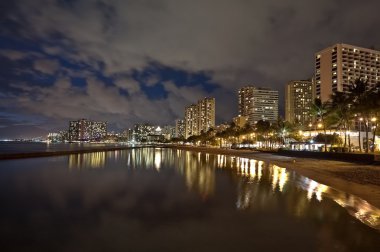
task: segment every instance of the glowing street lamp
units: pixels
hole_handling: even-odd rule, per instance
[[[317,127],[320,128],[323,126],[322,123],[318,123]]]

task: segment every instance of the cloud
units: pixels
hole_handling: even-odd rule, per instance
[[[128,79],[114,81],[115,86],[109,87],[95,82],[87,87],[88,97],[80,97],[93,103],[85,104],[93,108],[86,109],[81,105],[78,114],[87,112],[94,116],[104,116],[102,109],[108,112],[122,115],[134,122],[148,120],[167,122],[183,114],[183,105],[198,99],[205,95],[215,95],[217,105],[217,115],[220,120],[229,120],[237,112],[236,89],[244,85],[251,84],[276,88],[281,94],[288,80],[309,78],[313,75],[314,53],[337,42],[351,43],[366,47],[379,46],[380,34],[372,32],[378,27],[378,19],[369,17],[377,17],[377,0],[359,1],[325,0],[317,1],[291,0],[283,1],[269,0],[265,1],[227,0],[204,0],[184,1],[162,0],[153,1],[117,0],[104,1],[84,0],[66,2],[49,0],[37,0],[33,1],[17,0],[12,13],[8,12],[8,18],[18,24],[18,35],[44,43],[42,47],[44,52],[50,55],[64,57],[68,62],[89,66],[107,76],[116,76],[121,73],[128,73],[145,70],[151,62],[192,73],[200,71],[205,72],[219,88],[209,93],[201,89],[204,87],[177,87],[172,83],[164,83],[164,88],[168,92],[167,99],[150,101],[142,91],[138,83]],[[35,61],[35,69],[46,74],[54,74],[59,67],[58,61]],[[158,80],[153,77],[144,84],[149,87],[155,87]],[[133,96],[120,95],[120,89],[125,90]],[[104,95],[104,99],[97,98],[95,94]],[[120,112],[123,105],[126,112]]]
[[[27,53],[14,50],[0,50],[0,55],[5,57],[13,61],[24,59],[28,55]]]
[[[125,90],[130,94],[135,94],[140,92],[141,91],[140,86],[138,82],[130,78],[119,78],[115,80],[115,85],[120,88]]]
[[[33,64],[34,69],[42,73],[46,74],[51,75],[55,74],[60,67],[60,64],[58,60],[42,59],[36,59],[38,60],[34,61],[34,66]]]

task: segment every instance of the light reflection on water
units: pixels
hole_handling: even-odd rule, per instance
[[[35,248],[39,251],[208,251],[232,251],[236,250],[277,251],[281,250],[306,251],[376,251],[376,245],[380,246],[379,222],[380,210],[359,198],[342,192],[297,174],[293,171],[259,160],[238,157],[159,148],[136,149],[82,154],[58,157],[30,159],[0,162],[0,203],[0,236],[8,240],[6,249],[19,244],[19,250],[30,251]],[[57,250],[63,243],[66,248]],[[35,240],[43,241],[36,246]],[[26,250],[23,244],[30,246]]]
[[[306,196],[309,202],[314,198],[320,202],[325,198],[331,199],[346,209],[348,213],[370,227],[380,230],[380,209],[373,206],[366,201],[358,197],[335,189],[305,177],[273,164],[266,165],[266,174],[268,179],[271,180],[272,190],[282,192],[286,186],[287,183],[293,183],[298,187],[307,192]],[[233,168],[239,176],[246,177],[255,183],[260,184],[262,176],[264,162],[246,158],[236,157],[231,157],[223,155],[218,155],[217,159],[219,168]],[[238,196],[237,207],[241,209],[245,209],[254,204],[255,197],[252,197],[256,188],[252,186],[252,188],[239,191],[242,194]],[[288,180],[291,176],[292,180]]]
[[[273,164],[267,164],[262,161],[247,158],[223,155],[216,155],[216,160],[209,153],[201,153],[187,152],[179,150],[169,152],[159,148],[146,148],[138,150],[134,149],[125,154],[127,166],[137,170],[143,167],[147,169],[153,168],[159,173],[163,160],[171,164],[175,164],[177,171],[184,177],[187,188],[192,191],[197,191],[204,199],[210,196],[214,193],[215,183],[215,167],[222,169],[232,168],[237,175],[249,179],[249,183],[246,184],[246,188],[239,190],[236,205],[238,209],[246,209],[255,204],[256,187],[248,184],[260,184],[263,178],[270,182],[272,191],[276,191],[283,192],[286,188],[287,183],[292,183],[306,192],[305,196],[309,202],[314,199],[320,202],[325,198],[329,198],[347,210],[348,213],[370,227],[380,230],[380,209],[376,208],[360,198],[335,189],[305,177]],[[80,169],[103,168],[108,160],[118,160],[122,155],[120,151],[102,152],[69,155],[69,169]],[[295,212],[298,216],[302,211],[299,206],[307,207],[307,204],[297,204]],[[304,200],[300,198],[300,203]]]

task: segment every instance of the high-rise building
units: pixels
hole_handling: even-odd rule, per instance
[[[305,126],[312,122],[311,107],[312,103],[314,102],[315,96],[314,92],[313,81],[303,80],[297,81],[291,81],[287,83],[285,93],[285,120],[289,122]]]
[[[200,134],[199,133],[198,126],[198,106],[193,104],[185,108],[185,137],[186,139],[191,136]]]
[[[176,126],[175,127],[175,137],[178,138],[185,138],[185,120],[181,119],[179,119],[175,121]]]
[[[158,128],[148,124],[137,124],[135,125],[134,126],[132,136],[132,140],[136,142],[146,142],[147,140],[147,136],[150,134],[155,133],[155,129]]]
[[[273,122],[278,119],[278,91],[267,88],[256,87],[252,86],[247,86],[242,88],[238,90],[239,106],[239,116],[247,116],[249,124],[255,124],[257,121],[262,120]]]
[[[98,141],[105,137],[107,133],[107,123],[105,122],[96,122],[85,119],[79,119],[81,120],[74,121],[70,121],[69,124],[69,140],[72,141]]]
[[[92,121],[90,125],[91,129],[91,139],[94,140],[100,140],[104,138],[107,134],[107,124],[106,122]]]
[[[189,106],[185,109],[185,137],[186,139],[191,136],[195,135],[199,135],[203,132],[207,132],[211,128],[215,128],[215,98],[206,98],[199,100],[197,104],[193,104]]]
[[[380,51],[360,47],[346,44],[335,44],[316,53],[315,56],[315,69],[316,91],[316,96],[324,102],[330,99],[332,94],[337,91],[346,92],[349,90],[349,85],[357,79],[361,79],[367,81],[368,85],[374,85],[380,81]]]
[[[206,132],[211,128],[215,127],[215,98],[205,98],[198,101],[198,128],[199,134],[203,132]]]

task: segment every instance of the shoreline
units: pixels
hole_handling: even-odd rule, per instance
[[[255,159],[273,164],[296,172],[301,175],[320,183],[341,191],[357,196],[368,202],[372,205],[380,209],[380,167],[375,165],[360,164],[348,162],[307,158],[290,157],[278,155],[270,153],[255,152],[247,150],[237,150],[213,148],[188,146],[172,146],[172,148],[176,149],[214,154],[218,154],[242,157],[246,158]]]

